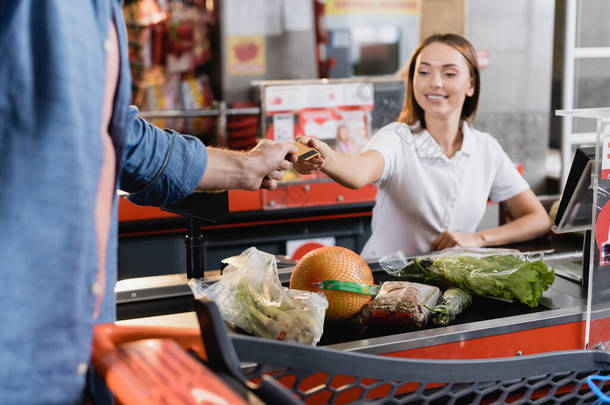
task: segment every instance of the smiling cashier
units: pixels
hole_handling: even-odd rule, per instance
[[[367,258],[378,258],[401,250],[410,256],[455,246],[468,247],[486,247],[527,240],[544,235],[551,227],[545,210],[496,139],[473,128],[480,90],[480,74],[475,50],[465,38],[452,34],[428,36],[415,50],[408,65],[405,102],[398,120],[380,129],[359,155],[351,155],[333,150],[323,142],[315,138],[297,137],[299,141],[317,149],[321,156],[307,161],[299,160],[294,166],[299,173],[306,175],[320,169],[335,181],[347,187],[356,189],[373,182],[378,188],[372,220],[372,234],[361,254]],[[513,221],[498,227],[476,231],[485,211],[488,200],[505,203]]]

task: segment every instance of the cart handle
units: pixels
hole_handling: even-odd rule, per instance
[[[242,372],[240,362],[223,319],[218,308],[212,298],[202,297],[193,301],[200,327],[201,336],[207,355],[207,365],[214,371],[226,374],[237,380],[253,392],[267,404],[303,405],[303,402],[296,398],[294,394],[278,382],[270,377],[263,375],[259,386],[249,382]]]

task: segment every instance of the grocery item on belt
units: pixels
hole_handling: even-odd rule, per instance
[[[398,271],[386,270],[392,274],[408,280],[437,283],[445,285],[458,287],[474,294],[509,300],[517,300],[531,307],[536,307],[544,291],[548,289],[553,282],[555,277],[553,269],[548,267],[542,260],[530,261],[528,257],[519,253],[482,254],[483,249],[478,249],[476,254],[470,254],[456,250],[450,250],[444,253],[427,257],[418,257],[413,259],[404,267]]]
[[[360,311],[364,305],[370,301],[375,287],[372,273],[367,263],[356,253],[346,248],[337,246],[325,246],[311,251],[300,259],[293,270],[290,280],[290,288],[318,292],[322,289],[329,303],[326,313],[326,320],[344,320],[351,317]]]
[[[431,311],[430,309],[436,305],[440,295],[439,287],[428,285],[403,281],[387,281],[382,284],[378,295],[367,305],[363,311],[369,319],[370,322],[388,324],[418,329],[425,327],[430,317]]]
[[[224,270],[221,279],[214,284],[208,285],[199,279],[190,279],[189,284],[195,297],[206,296],[212,298],[218,306],[224,320],[256,336],[313,345],[319,341],[323,332],[324,316],[328,303],[324,296],[308,291],[295,290],[282,287],[278,277],[277,266],[274,256],[251,247],[240,255],[222,260],[229,265]]]
[[[470,293],[460,288],[449,288],[440,297],[436,306],[430,309],[432,310],[431,318],[432,324],[436,326],[445,326],[451,323],[455,320],[456,316],[465,311],[470,305],[472,301],[472,297]]]

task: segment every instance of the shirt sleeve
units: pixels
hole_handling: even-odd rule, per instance
[[[183,135],[171,130],[163,130],[137,116],[138,110],[131,106],[129,116],[130,120],[123,159],[120,189],[130,193],[128,198],[134,203],[142,205],[154,205],[159,206],[178,202],[192,193],[203,175],[208,161],[207,149],[201,141],[193,136]]]
[[[377,183],[381,185],[395,170],[397,163],[396,155],[401,150],[400,141],[397,131],[400,127],[395,124],[391,124],[380,129],[367,143],[363,149],[363,152],[369,150],[374,150],[378,152],[382,155],[384,162],[384,167],[383,172]]]
[[[497,202],[505,201],[526,190],[530,187],[527,182],[519,172],[514,164],[498,142],[494,138],[492,147],[495,149],[496,160],[498,164],[489,197],[492,202]]]

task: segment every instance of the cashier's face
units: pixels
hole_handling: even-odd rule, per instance
[[[467,61],[459,51],[444,43],[434,42],[424,47],[421,51],[416,60],[413,82],[413,88],[416,101],[424,111],[427,122],[430,118],[437,119],[447,119],[455,116],[459,119],[466,96],[473,96],[474,88],[470,75]]]

